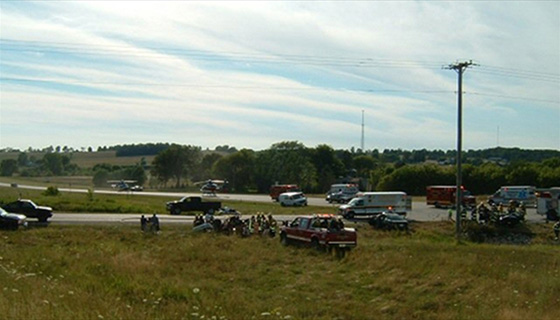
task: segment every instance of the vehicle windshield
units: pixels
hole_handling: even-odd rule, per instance
[[[300,194],[296,194],[294,195],[293,195],[292,199],[296,200],[302,198],[302,195]]]
[[[362,198],[353,198],[349,203],[349,205],[354,206],[359,206],[363,205],[363,201]]]

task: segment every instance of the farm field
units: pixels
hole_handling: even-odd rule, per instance
[[[346,258],[339,260],[328,254],[301,247],[283,247],[276,238],[223,236],[218,234],[193,234],[187,226],[166,226],[158,235],[141,233],[136,226],[52,226],[12,232],[0,232],[0,314],[7,319],[315,319],[557,319],[560,315],[560,246],[554,245],[544,225],[532,225],[533,244],[524,246],[457,243],[453,237],[453,224],[441,223],[414,223],[411,234],[376,231],[365,226],[358,229],[359,245]]]
[[[113,165],[117,165],[122,166],[138,164],[144,157],[147,163],[151,163],[155,156],[154,155],[118,157],[116,155],[116,151],[98,151],[96,152],[81,152],[63,153],[63,155],[69,155],[72,163],[76,164],[79,168],[90,168],[97,164],[105,163]],[[7,159],[17,159],[20,152],[0,152],[0,161]],[[36,159],[42,159],[45,154],[44,152],[31,152],[27,155]]]

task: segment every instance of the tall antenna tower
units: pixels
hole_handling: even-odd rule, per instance
[[[361,142],[360,147],[361,145],[361,151],[364,152],[365,152],[364,147],[364,110],[362,110],[362,118],[361,135]]]

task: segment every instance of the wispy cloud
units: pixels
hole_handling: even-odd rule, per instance
[[[261,149],[281,140],[297,140],[312,146],[323,143],[339,148],[357,146],[360,140],[362,109],[366,117],[366,148],[453,148],[455,144],[456,98],[456,73],[441,67],[460,59],[473,59],[481,66],[467,71],[465,78],[465,144],[468,149],[495,146],[496,125],[513,136],[508,141],[521,147],[560,148],[560,38],[559,5],[554,2],[510,2],[506,4],[466,2],[242,2],[80,1],[76,2],[2,2],[0,39],[1,147],[20,147],[53,145],[94,146],[114,143],[175,142],[211,147],[222,144]],[[14,125],[20,118],[29,118],[23,125]]]

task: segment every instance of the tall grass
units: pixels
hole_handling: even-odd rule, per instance
[[[242,238],[208,234],[193,234],[185,226],[165,226],[159,235],[143,234],[134,227],[57,226],[14,232],[0,232],[0,314],[7,319],[323,319],[557,319],[560,315],[560,249],[542,234],[540,244],[526,246],[458,244],[453,240],[453,225],[424,223],[414,225],[412,234],[373,231],[365,226],[359,228],[359,245],[343,260],[305,248],[281,246],[277,238]]]

